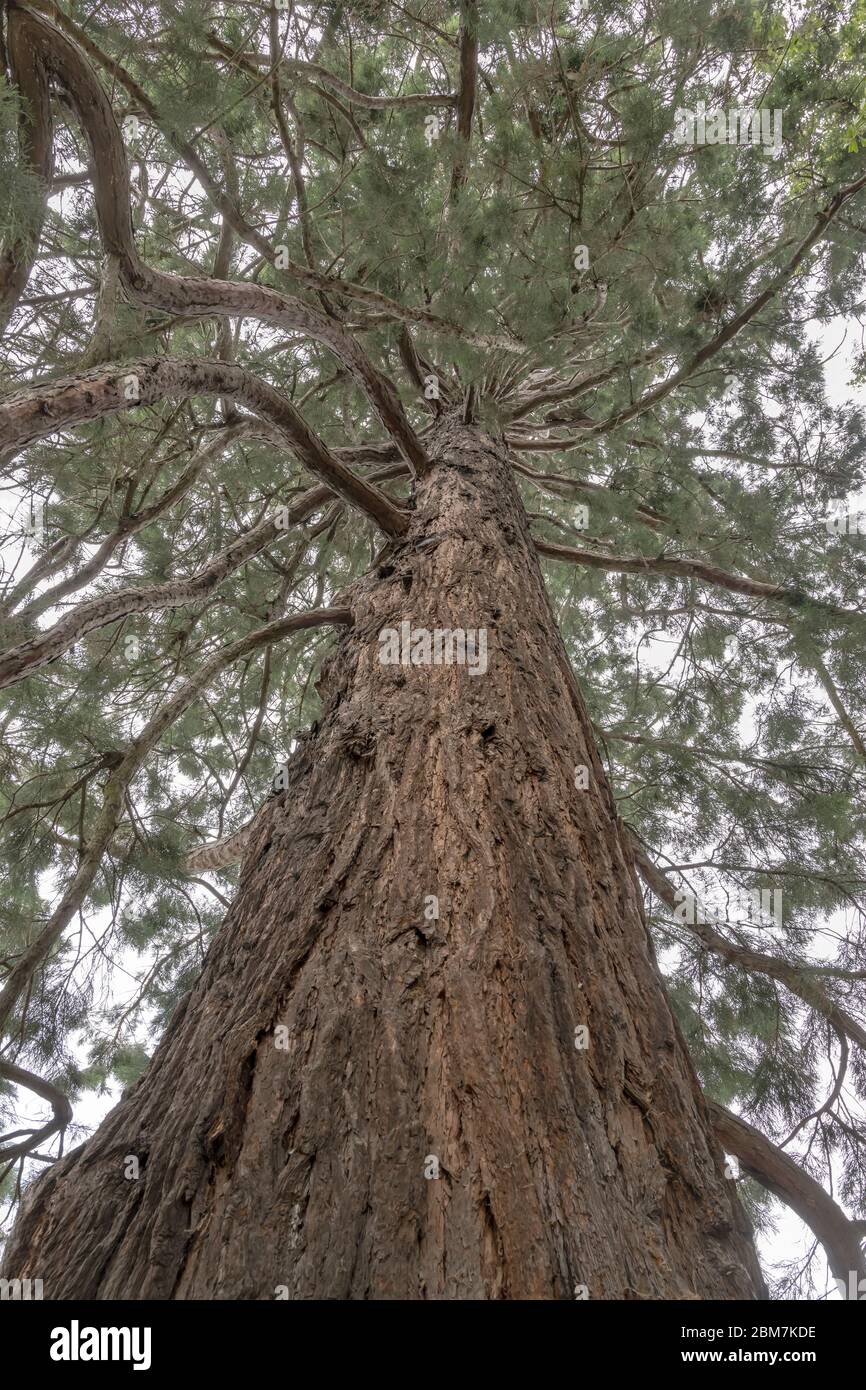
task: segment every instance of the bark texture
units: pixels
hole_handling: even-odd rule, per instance
[[[747,1221],[728,1179],[699,1085],[671,1013],[646,932],[635,876],[585,712],[556,629],[504,446],[449,414],[437,422],[408,535],[393,541],[377,567],[339,598],[355,617],[322,673],[323,718],[289,760],[289,788],[268,800],[251,828],[239,891],[196,986],[179,1008],[148,1070],[89,1142],[47,1171],[31,1189],[8,1248],[6,1274],[43,1278],[46,1298],[289,1298],[568,1299],[583,1285],[591,1299],[761,1298],[765,1295]],[[487,629],[488,670],[473,677],[464,665],[382,665],[379,633],[408,619],[418,628]],[[139,1180],[123,1177],[127,1154],[140,1159]],[[429,895],[439,898],[438,921],[423,914]],[[575,766],[590,770],[587,789],[575,787]],[[580,1027],[588,1028],[588,1048],[574,1045]]]

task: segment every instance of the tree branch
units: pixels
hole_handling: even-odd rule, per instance
[[[460,0],[461,24],[459,41],[460,49],[460,71],[457,101],[457,124],[458,146],[453,165],[450,192],[451,202],[455,201],[467,179],[473,116],[476,98],[478,67],[478,13],[476,0]]]
[[[841,208],[866,186],[866,173],[856,180],[840,189],[817,215],[810,230],[783,267],[760,293],[738,314],[727,323],[687,362],[668,379],[646,393],[630,406],[589,427],[586,432],[587,438],[610,431],[644,413],[670,394],[696,371],[725,347],[793,277],[803,260],[822,237]]]
[[[194,148],[163,118],[144,90],[120,64],[102,51],[85,32],[50,0],[32,0],[32,8],[50,14],[58,26],[86,53],[124,87],[136,104],[162,132],[167,140],[196,176],[214,204],[240,238],[273,265],[277,257],[277,249],[242,214],[234,201],[223,192]],[[509,336],[470,333],[452,320],[446,319],[426,309],[403,305],[374,289],[342,280],[291,261],[286,261],[279,267],[297,281],[312,288],[358,300],[392,319],[416,322],[484,348],[498,348],[511,352],[523,352],[523,345]],[[91,81],[96,81],[85,63],[85,69]]]
[[[50,1102],[53,1112],[53,1119],[43,1127],[29,1132],[29,1137],[18,1144],[0,1149],[0,1164],[13,1161],[28,1154],[46,1140],[65,1128],[72,1120],[72,1108],[66,1096],[51,1083],[5,1059],[0,1058],[0,1076],[14,1084],[22,1086]]]
[[[802,608],[809,605],[835,616],[863,620],[866,616],[857,611],[841,608],[825,600],[813,598],[803,591],[784,585],[757,580],[730,572],[702,561],[664,556],[651,557],[607,554],[600,552],[576,548],[536,539],[535,548],[541,555],[579,565],[621,573],[660,574],[692,579],[754,598],[777,600],[795,608]]]
[[[351,611],[344,608],[325,608],[281,618],[255,630],[211,656],[186,682],[157,709],[106,780],[101,808],[76,873],[66,888],[55,911],[10,972],[0,992],[0,1032],[4,1029],[21,994],[36,970],[42,965],[61,938],[66,927],[85,899],[124,812],[126,790],[148,755],[169,727],[176,721],[222,670],[262,646],[274,643],[295,632],[316,626],[351,624]]]
[[[746,1173],[791,1208],[811,1230],[824,1247],[832,1273],[840,1285],[843,1298],[858,1298],[857,1281],[866,1275],[866,1261],[863,1254],[858,1224],[851,1221],[823,1188],[791,1158],[745,1120],[707,1098],[714,1130],[721,1145],[738,1159]]]
[[[140,258],[134,242],[130,217],[130,191],[126,154],[109,99],[83,55],[56,27],[15,5],[9,11],[9,24],[21,30],[22,41],[30,43],[39,59],[64,87],[90,145],[97,217],[105,251],[119,259],[121,281],[133,300],[175,314],[216,314],[255,317],[291,329],[298,329],[330,349],[351,373],[366,394],[386,430],[395,439],[408,462],[419,472],[426,467],[426,455],[407,419],[392,383],[376,369],[359,343],[342,325],[300,300],[256,284],[171,275],[151,269]],[[220,197],[218,205],[231,222],[236,210],[230,200]],[[206,177],[208,189],[216,187],[197,155],[195,173]],[[274,253],[268,242],[263,243],[270,259]]]
[[[4,331],[27,284],[38,247],[53,170],[53,126],[47,79],[31,48],[15,26],[10,23],[8,37],[8,56],[12,79],[20,95],[22,106],[19,119],[18,141],[21,161],[38,179],[42,187],[37,223],[29,236],[21,236],[14,240],[0,256],[0,334]]]
[[[735,965],[747,971],[766,975],[780,982],[792,993],[828,1019],[835,1029],[866,1050],[866,1028],[831,999],[820,984],[809,978],[809,964],[796,965],[770,955],[734,945],[707,924],[685,922],[686,929],[696,936],[704,948],[720,956],[726,963]],[[673,912],[679,907],[676,891],[666,876],[649,857],[633,830],[626,827],[636,866],[653,893]]]
[[[113,531],[106,535],[92,556],[70,575],[38,593],[30,602],[16,611],[16,621],[31,621],[65,597],[85,586],[103,570],[116,550],[129,538],[161,516],[191,488],[208,463],[225,451],[236,440],[256,436],[256,423],[253,419],[224,428],[200,447],[176,481],[157,501],[133,514],[122,514]],[[34,577],[33,571],[24,576],[2,607],[2,613],[13,613],[22,598],[37,582],[46,579],[46,569]],[[68,554],[64,554],[52,565],[51,573],[61,569],[68,559]],[[71,538],[82,544],[85,536]]]
[[[328,448],[289,401],[266,382],[232,363],[165,357],[115,363],[16,392],[0,404],[0,448],[15,449],[70,425],[160,401],[169,395],[221,394],[244,404],[271,424],[310,472],[353,507],[364,513],[391,537],[405,533],[409,517],[372,484],[352,473]]]
[[[333,494],[329,486],[303,492],[285,514],[264,519],[238,538],[197,573],[187,578],[150,586],[132,586],[83,602],[48,629],[8,650],[0,659],[0,689],[17,683],[60,657],[90,632],[137,612],[157,612],[186,605],[205,597],[255,555],[287,534],[287,526],[302,522]],[[393,467],[381,472],[392,472]]]

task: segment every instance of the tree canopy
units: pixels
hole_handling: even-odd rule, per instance
[[[261,805],[294,738],[317,717],[316,674],[346,589],[400,533],[437,416],[455,407],[509,444],[563,637],[637,855],[659,959],[702,1082],[712,1100],[741,1114],[858,1218],[865,1218],[866,550],[855,498],[863,486],[864,256],[866,229],[866,6],[862,0],[672,0],[553,3],[312,3],[35,0],[7,7],[0,91],[0,322],[5,322],[0,411],[4,530],[0,595],[3,865],[0,911],[0,1022],[6,1023],[5,1194],[13,1200],[27,1152],[55,1153],[66,1100],[139,1072],[178,999],[190,986],[233,891],[234,868],[197,871],[190,852],[243,826]],[[680,113],[776,112],[780,145],[679,138]],[[45,1137],[18,1137],[16,1083],[39,1080],[56,1113]],[[780,1288],[808,1289],[809,1270],[780,1269]]]

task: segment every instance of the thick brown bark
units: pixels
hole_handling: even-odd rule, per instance
[[[409,534],[341,599],[354,614],[322,676],[323,717],[289,762],[288,789],[268,799],[251,830],[239,891],[194,990],[180,1006],[146,1074],[87,1142],[36,1181],[9,1244],[6,1274],[40,1276],[49,1298],[272,1299],[281,1288],[292,1298],[570,1299],[581,1285],[592,1299],[760,1298],[764,1292],[747,1222],[725,1173],[704,1100],[668,1005],[643,922],[639,893],[586,715],[555,626],[510,467],[500,446],[450,414],[437,423]],[[488,630],[487,674],[471,675],[465,665],[382,665],[379,634],[407,619],[416,627]],[[123,1177],[129,1154],[141,1158],[140,1179]],[[438,897],[439,920],[424,917],[430,895]]]

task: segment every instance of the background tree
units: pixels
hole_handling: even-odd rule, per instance
[[[262,1229],[305,1252],[277,1283],[300,1295],[555,1296],[757,1296],[761,1285],[710,1127],[749,1177],[735,1183],[760,1224],[772,1192],[808,1221],[838,1278],[866,1275],[863,1257],[864,552],[856,521],[826,525],[862,484],[863,412],[826,390],[826,360],[863,308],[863,6],[725,3],[441,5],[68,4],[6,5],[0,106],[1,316],[6,325],[0,443],[7,510],[2,599],[5,870],[1,1000],[5,1191],[15,1204],[28,1154],[50,1165],[10,1243],[11,1268],[48,1262],[58,1286],[109,1296],[146,1284],[152,1296],[273,1296],[276,1267],[238,1237],[224,1266],[209,1245],[208,1220],[259,1203]],[[422,701],[374,667],[382,625],[450,615],[498,640],[489,681],[436,672]],[[706,107],[782,111],[783,151],[676,142],[676,112]],[[328,1115],[343,1093],[370,1104],[358,1147],[372,1151],[366,1192],[304,1130],[304,1107]],[[137,1081],[160,1035],[158,1059],[81,1158],[56,1159],[83,1089]],[[274,1191],[252,1177],[288,1067],[293,1114]],[[575,1175],[574,1126],[602,1098],[616,1114],[605,1138],[585,1130],[594,1176]],[[411,1009],[377,1025],[375,972],[394,968]],[[184,1139],[183,1112],[214,1068],[226,1092]],[[678,1026],[675,1033],[642,935],[636,871]],[[740,891],[782,891],[781,920],[735,908]],[[550,1087],[536,1155],[520,1087],[535,1067],[531,1103]],[[565,942],[536,976],[528,918]],[[584,1058],[572,1043],[586,979],[592,1045]],[[466,1012],[436,1023],[443,969]],[[17,1086],[50,1104],[51,1119],[30,1129]],[[406,1072],[356,1072],[385,1048],[406,1059]],[[131,1144],[146,1178],[108,1189]],[[779,1273],[778,1290],[811,1289],[811,1263]],[[289,1050],[263,1049],[287,1007],[293,1017]],[[387,917],[419,962],[393,966]],[[483,995],[530,1029],[473,1014]],[[522,1181],[554,1194],[523,1215]],[[475,952],[470,926],[488,912],[489,948]],[[501,1154],[526,1149],[527,1173],[506,1172]],[[502,844],[513,871],[500,882],[490,846]],[[390,810],[384,787],[400,766],[407,778]],[[443,901],[441,927],[421,912],[429,894]],[[441,1270],[450,1238],[470,1253]],[[573,1116],[558,1148],[555,1104]],[[355,941],[353,976],[334,942]],[[556,636],[531,551],[541,556]],[[683,1037],[712,1106],[696,1092]],[[329,1026],[315,1037],[315,998]],[[337,1212],[346,1238],[328,1246]]]

